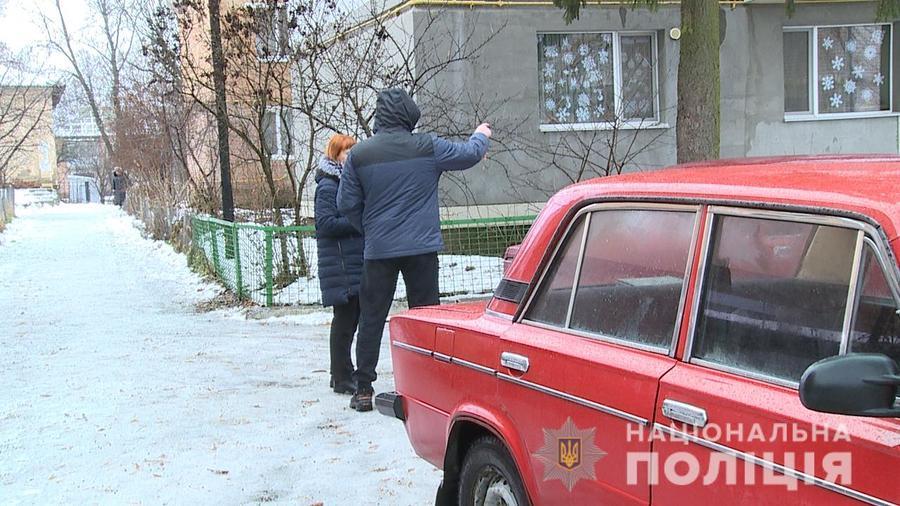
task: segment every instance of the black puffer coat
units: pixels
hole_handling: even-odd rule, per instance
[[[364,244],[363,237],[337,209],[336,201],[341,168],[338,163],[323,157],[315,177],[317,184],[315,195],[315,222],[318,252],[318,273],[324,306],[329,306],[346,304],[351,296],[358,296],[363,266],[363,254]]]

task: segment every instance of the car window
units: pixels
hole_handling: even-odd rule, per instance
[[[839,353],[858,231],[833,226],[733,216],[715,216],[696,328],[693,357],[754,373],[796,382],[808,366],[816,361]]]
[[[570,230],[562,247],[552,261],[553,262],[536,294],[535,298],[528,311],[526,318],[533,321],[559,326],[565,326],[569,303],[584,232],[585,215],[582,215]]]
[[[885,354],[900,364],[900,317],[895,300],[890,290],[886,276],[871,247],[867,245],[864,250],[863,262],[862,287],[860,292],[848,351],[853,352],[878,353]]]
[[[583,262],[577,286],[571,323],[571,328],[646,345],[668,349],[673,339],[696,214],[692,212],[660,210],[606,210],[594,212],[591,218],[586,243]]]

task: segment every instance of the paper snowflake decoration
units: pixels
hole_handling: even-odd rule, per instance
[[[550,98],[548,98],[545,102],[545,106],[548,111],[552,111],[556,110],[557,105],[554,99]]]
[[[546,81],[548,82],[545,82],[543,88],[545,92],[552,92],[554,88],[554,83],[550,81]]]
[[[837,71],[840,71],[844,66],[844,58],[839,56],[837,56],[832,60],[831,64],[833,69]]]
[[[568,37],[567,37],[563,39],[561,45],[562,48],[567,50],[571,48],[571,43]]]
[[[844,91],[848,94],[853,94],[855,91],[857,86],[855,81],[851,80],[849,80],[845,82],[843,87]]]
[[[567,65],[571,65],[574,63],[575,59],[575,55],[571,52],[566,52],[563,56],[563,62]]]
[[[596,94],[596,98],[598,102],[602,103],[604,100],[604,96],[603,91],[602,89],[598,89]]]
[[[865,88],[861,93],[861,97],[864,102],[868,103],[872,101],[874,97],[874,93],[871,89]]]
[[[590,97],[585,93],[582,93],[578,95],[577,100],[579,105],[581,106],[585,106],[589,105],[590,101]]]
[[[587,57],[582,60],[582,66],[586,72],[590,73],[596,69],[596,63],[593,58]]]
[[[595,110],[597,114],[598,115],[602,117],[605,113],[605,106],[602,104],[598,104]]]
[[[873,82],[879,87],[883,85],[885,81],[885,76],[881,73],[877,73],[873,78]]]
[[[871,38],[872,42],[879,45],[883,43],[884,37],[884,33],[882,29],[878,28],[872,33]]]
[[[578,48],[578,51],[581,56],[586,56],[590,51],[590,47],[586,44],[582,43]]]
[[[602,39],[604,43],[609,44],[611,41],[611,36],[609,33],[605,33],[602,35]]]
[[[543,72],[545,76],[551,76],[555,73],[556,69],[554,64],[550,62],[545,62]]]
[[[582,123],[588,122],[590,118],[590,114],[587,108],[581,107],[576,110],[576,116],[578,121]]]
[[[544,56],[548,58],[555,58],[559,55],[558,50],[556,46],[547,46],[544,50]]]
[[[855,52],[857,49],[857,43],[855,40],[851,40],[847,43],[846,47],[847,51],[851,53]]]
[[[864,74],[864,70],[862,66],[860,65],[855,65],[852,71],[852,75],[857,79],[862,79],[862,78]]]
[[[834,41],[830,36],[828,36],[824,39],[822,44],[824,48],[829,50],[833,47]]]
[[[609,61],[609,55],[608,50],[604,49],[600,49],[598,56],[598,59],[601,65],[606,65]]]
[[[600,78],[600,74],[597,70],[593,69],[589,71],[588,72],[588,79],[593,83],[601,80]]]
[[[830,103],[832,108],[837,108],[841,106],[843,101],[842,97],[839,93],[835,93],[831,96],[830,101]]]
[[[822,87],[824,91],[832,90],[834,87],[834,77],[830,75],[827,75],[822,78]]]
[[[878,55],[878,50],[875,45],[870,45],[866,47],[864,51],[864,55],[867,60],[871,60],[875,59]]]
[[[569,83],[572,88],[573,86],[573,88],[578,86],[578,80],[576,77],[572,77],[569,79]]]

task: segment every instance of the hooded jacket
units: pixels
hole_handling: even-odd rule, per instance
[[[315,179],[317,184],[315,192],[315,221],[318,258],[318,273],[323,305],[329,306],[346,304],[351,296],[358,296],[363,263],[363,237],[337,209],[336,201],[338,186],[342,171],[338,163],[324,157],[320,160]]]
[[[489,145],[488,137],[476,132],[465,142],[450,142],[435,135],[412,132],[420,117],[420,110],[404,89],[389,89],[379,93],[376,106],[373,136],[353,147],[345,164],[338,195],[338,208],[356,228],[365,234],[365,260],[394,258],[436,252],[444,248],[440,228],[437,190],[440,177],[444,171],[469,169],[484,157]]]

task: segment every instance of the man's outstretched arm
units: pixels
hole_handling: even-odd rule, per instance
[[[473,166],[483,159],[488,149],[492,133],[488,124],[484,123],[479,126],[466,142],[452,142],[433,135],[434,151],[437,169],[441,171],[456,170],[464,170]]]

